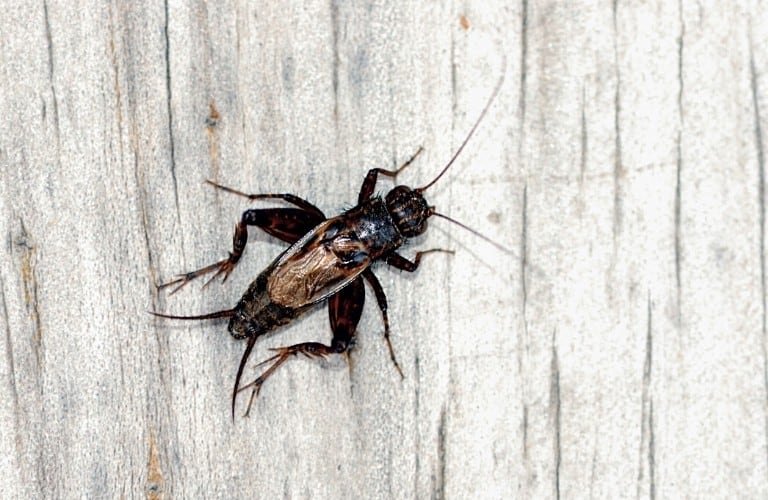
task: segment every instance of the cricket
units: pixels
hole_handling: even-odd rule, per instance
[[[437,211],[424,199],[424,193],[442,178],[455,162],[487,114],[503,83],[503,72],[485,106],[463,141],[436,177],[422,187],[395,186],[383,197],[374,193],[379,176],[395,178],[417,158],[422,148],[396,170],[377,168],[369,170],[362,184],[356,206],[328,219],[315,205],[293,194],[248,194],[207,180],[212,187],[252,200],[281,200],[293,206],[289,208],[257,208],[244,211],[234,230],[232,250],[226,259],[179,276],[157,288],[173,287],[171,295],[199,276],[214,273],[206,285],[219,276],[225,281],[240,260],[247,243],[249,226],[254,226],[291,245],[259,274],[233,308],[195,316],[181,316],[152,312],[155,316],[177,320],[202,320],[229,318],[228,331],[236,339],[246,339],[246,346],[237,370],[232,395],[232,416],[234,420],[236,399],[240,392],[252,389],[245,416],[265,381],[290,358],[300,354],[312,359],[347,352],[353,344],[365,300],[365,281],[371,287],[382,315],[384,330],[383,336],[394,368],[403,377],[390,337],[387,296],[371,267],[374,262],[381,261],[401,271],[416,272],[424,255],[437,252],[454,253],[450,250],[437,248],[416,252],[412,261],[397,252],[410,240],[427,231],[429,217],[437,217],[458,225],[506,252],[506,248],[463,224]],[[240,385],[245,367],[258,337],[286,324],[327,300],[332,339],[329,345],[318,342],[305,342],[273,349],[274,355],[258,364],[268,366],[256,379],[245,385]]]

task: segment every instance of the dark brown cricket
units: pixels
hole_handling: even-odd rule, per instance
[[[176,285],[172,294],[195,278],[216,271],[211,280],[222,274],[224,282],[240,259],[247,242],[247,226],[255,226],[291,245],[254,280],[234,308],[198,316],[177,316],[152,312],[157,316],[174,319],[195,320],[229,318],[229,332],[237,339],[247,339],[246,348],[239,364],[232,396],[233,419],[237,394],[244,389],[253,388],[247,411],[266,379],[291,356],[301,353],[309,357],[322,357],[346,352],[352,344],[365,301],[364,279],[371,286],[383,317],[385,338],[391,359],[399,373],[403,375],[392,348],[385,292],[370,266],[375,261],[382,260],[395,268],[410,272],[417,270],[423,255],[433,252],[451,252],[442,248],[417,252],[412,262],[399,254],[397,250],[409,240],[427,231],[427,219],[433,215],[453,221],[429,206],[422,193],[440,179],[455,161],[487,113],[503,82],[502,76],[482,112],[463,142],[438,175],[426,186],[414,189],[399,184],[383,197],[373,195],[378,176],[382,175],[394,178],[416,158],[422,149],[396,170],[370,169],[364,180],[358,198],[358,205],[330,219],[311,203],[293,194],[248,194],[207,181],[216,188],[254,200],[263,199],[281,199],[297,208],[246,209],[235,228],[232,251],[226,259],[180,276],[158,288]],[[258,338],[279,326],[284,325],[327,299],[333,337],[330,345],[308,342],[273,349],[277,353],[262,363],[272,363],[258,378],[241,387],[240,382],[245,365]]]

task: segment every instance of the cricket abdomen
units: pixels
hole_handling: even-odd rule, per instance
[[[260,336],[279,326],[286,324],[303,312],[302,309],[291,308],[283,306],[272,301],[267,290],[267,279],[272,271],[273,266],[270,266],[259,275],[251,284],[236,306],[235,311],[230,319],[228,329],[231,335],[237,339]]]

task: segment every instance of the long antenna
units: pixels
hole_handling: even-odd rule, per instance
[[[498,243],[492,239],[488,237],[466,225],[460,222],[445,215],[432,211],[431,215],[447,220],[459,226],[491,244],[497,248],[503,251],[508,254],[515,255],[514,251]]]
[[[424,187],[416,188],[415,191],[420,193],[423,192],[436,183],[446,172],[450,168],[469,141],[484,118],[496,97],[504,81],[506,69],[506,57],[503,62],[501,75],[493,91],[480,115],[464,140],[440,173],[428,184]]]

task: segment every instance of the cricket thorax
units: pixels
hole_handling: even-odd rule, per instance
[[[384,201],[379,197],[373,197],[366,202],[346,212],[342,216],[348,225],[352,228],[359,239],[368,250],[371,260],[375,260],[402,246],[406,240],[405,236],[398,228]]]

